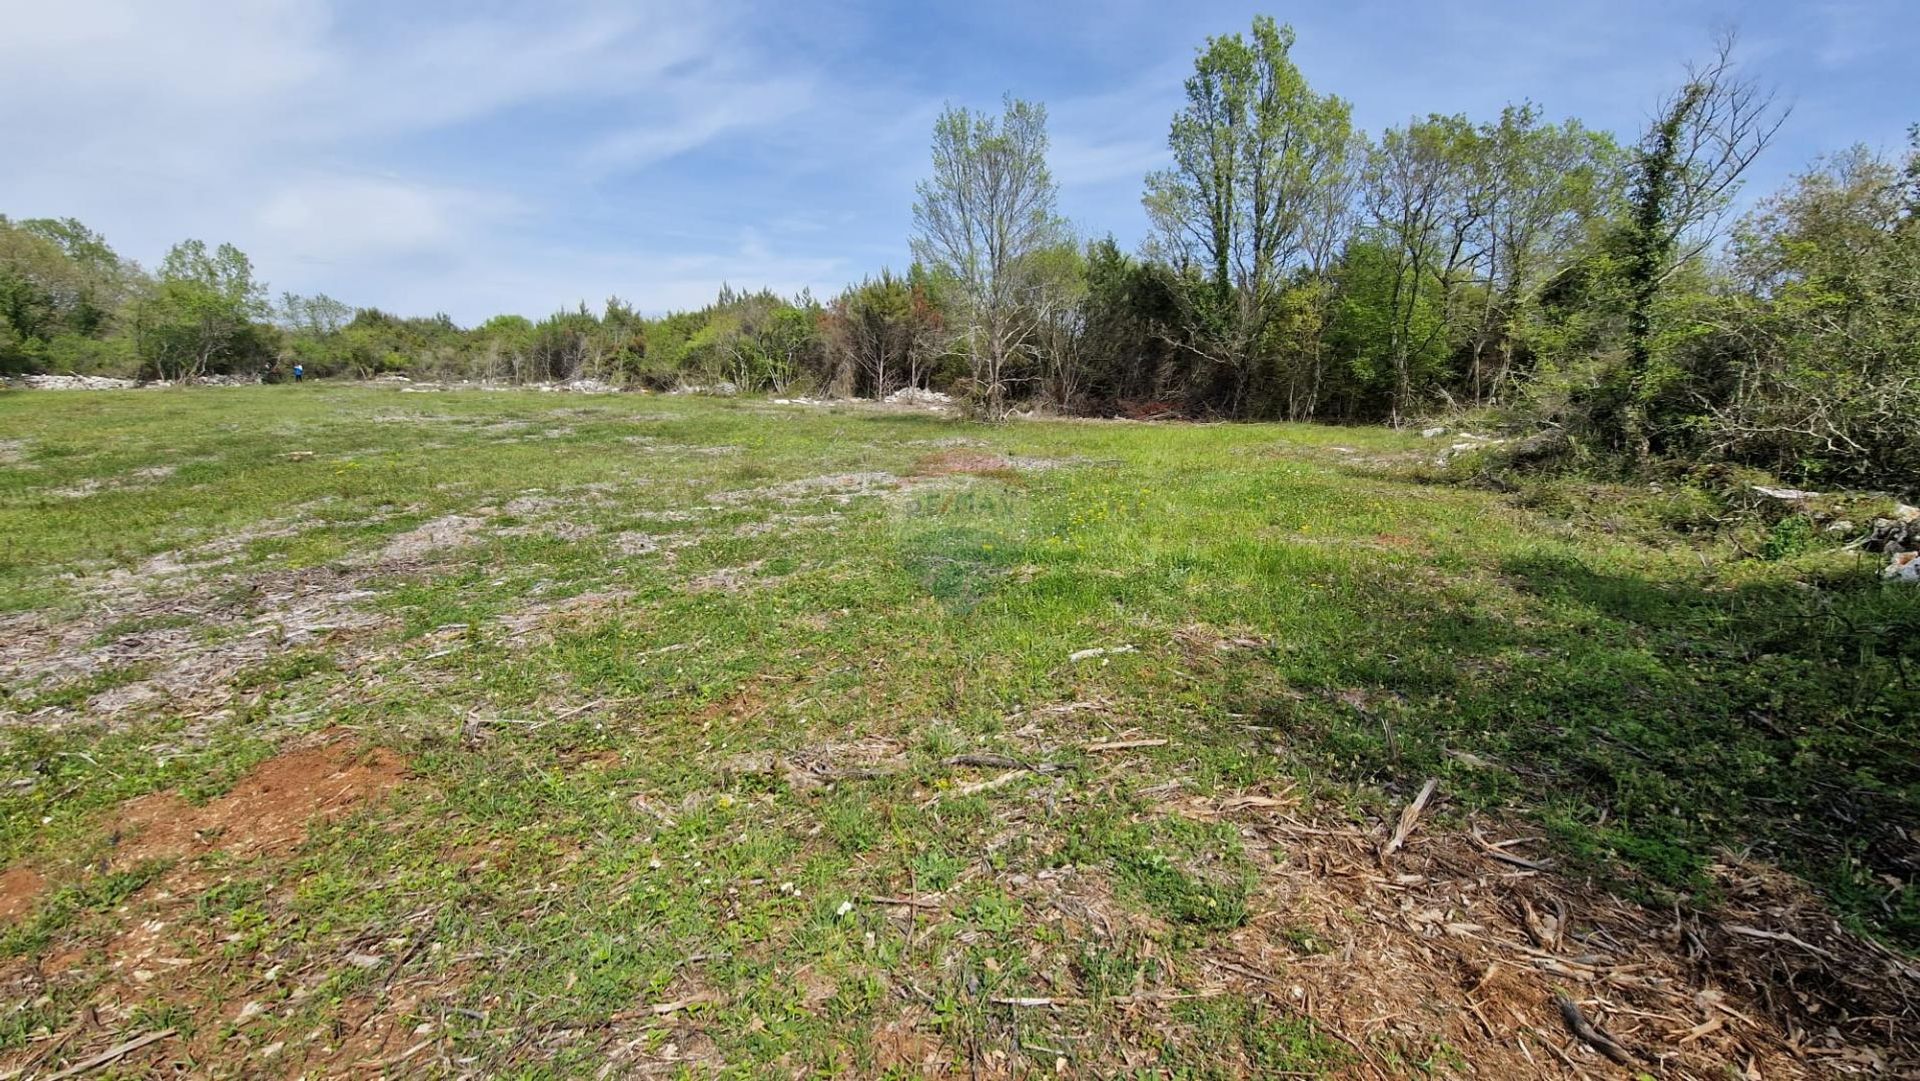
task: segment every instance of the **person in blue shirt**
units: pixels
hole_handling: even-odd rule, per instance
[[[296,363],[293,367],[292,372],[295,382],[297,383],[302,381],[304,376],[304,369],[303,365]]]

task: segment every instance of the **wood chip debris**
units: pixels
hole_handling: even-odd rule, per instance
[[[1164,738],[1150,738],[1101,742],[1084,745],[1083,750],[1090,753],[1099,753],[1164,746],[1171,742]]]

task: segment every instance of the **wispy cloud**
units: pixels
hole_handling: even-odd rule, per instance
[[[840,0],[793,6],[781,0],[553,0],[547,3],[350,0],[1,0],[0,213],[81,216],[127,253],[149,262],[186,235],[241,244],[275,286],[403,310],[445,310],[473,322],[502,309],[535,314],[617,291],[649,310],[702,303],[720,283],[824,291],[905,257],[914,183],[926,174],[931,120],[944,103],[994,109],[1003,90],[1047,102],[1063,210],[1087,233],[1114,232],[1127,244],[1145,229],[1138,202],[1142,175],[1165,160],[1165,134],[1196,48],[1206,36],[1247,29],[1252,0],[1199,0],[1178,8],[1141,1],[1044,8],[987,0],[958,9]],[[1298,59],[1317,89],[1342,94],[1370,130],[1431,110],[1486,115],[1519,98],[1629,134],[1722,22],[1723,8],[1638,0],[1542,5],[1521,0],[1422,6],[1366,2],[1294,11]],[[1897,147],[1911,112],[1900,32],[1911,22],[1911,0],[1754,0],[1737,11],[1754,68],[1800,108],[1754,188],[1850,141]]]

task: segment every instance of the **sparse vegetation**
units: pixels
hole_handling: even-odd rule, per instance
[[[419,1070],[569,1076],[652,1065],[693,1074],[999,1072],[1236,1076],[1265,1071],[1457,1074],[1564,1043],[1548,975],[1506,968],[1463,1000],[1502,935],[1544,955],[1652,967],[1673,991],[1614,989],[1636,1008],[1691,1011],[1701,977],[1633,921],[1685,919],[1715,945],[1712,980],[1753,1022],[1680,1043],[1626,1011],[1609,1028],[1686,1072],[1756,1056],[1791,1075],[1783,1027],[1803,1016],[1761,997],[1781,962],[1819,979],[1831,1046],[1908,1050],[1862,1018],[1920,935],[1909,835],[1920,826],[1912,590],[1879,581],[1878,563],[1785,516],[1760,539],[1722,530],[1674,534],[1666,511],[1623,529],[1573,481],[1532,499],[1426,481],[1431,442],[1385,430],[1032,422],[986,429],[913,409],[339,388],[0,396],[0,416],[22,451],[0,474],[4,804],[0,853],[35,876],[7,932],[7,995],[39,1004],[0,1030],[11,1065],[39,1055],[48,1033],[178,1028],[157,1052],[224,1072],[325,1072],[408,1053]],[[1502,871],[1578,945],[1540,946],[1512,901],[1479,897],[1471,883]],[[1426,777],[1441,794],[1383,878],[1372,854]],[[1464,1004],[1490,997],[1528,1020],[1490,1041]],[[1847,964],[1724,930],[1789,930]],[[1367,1027],[1381,993],[1408,997],[1401,1020]],[[150,483],[114,483],[159,463],[178,467]]]
[[[621,299],[467,326],[269,289],[237,246],[182,240],[149,272],[74,218],[0,219],[0,1076],[1391,1077],[1639,1076],[1681,1079],[1920,1074],[1920,509],[1920,126],[1903,157],[1847,149],[1759,200],[1741,190],[1786,114],[1738,65],[1731,35],[1650,103],[1645,131],[1606,133],[1528,103],[1359,131],[1352,103],[1306,78],[1292,28],[1262,16],[1201,44],[1142,201],[1150,233],[1133,250],[1062,218],[1044,104],[1008,93],[995,113],[947,103],[912,210],[912,265],[821,296],[724,287],[705,308],[661,312]],[[317,176],[257,211],[270,228],[311,234],[360,204],[409,269],[463,216],[507,216],[513,200]],[[602,53],[599,9],[591,33],[555,34],[498,99],[573,141],[585,125],[535,71]],[[586,151],[596,179],[629,154],[684,156],[767,94],[717,94],[698,123],[634,130]],[[1134,154],[1077,133],[1080,175]],[[652,67],[705,70],[665,45]]]

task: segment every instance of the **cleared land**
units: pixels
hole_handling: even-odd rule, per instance
[[[914,412],[687,399],[304,387],[0,396],[0,1068],[41,1076],[99,1059],[102,1075],[919,1076],[1608,1076],[1635,1069],[1665,1077],[1796,1077],[1913,1067],[1916,901],[1915,592],[1876,580],[1877,560],[1827,551],[1745,560],[1612,515],[1660,496],[1537,505],[1417,478],[1434,444],[1380,430],[1034,422],[987,429]],[[1576,1039],[1561,1000],[1611,1039]]]

